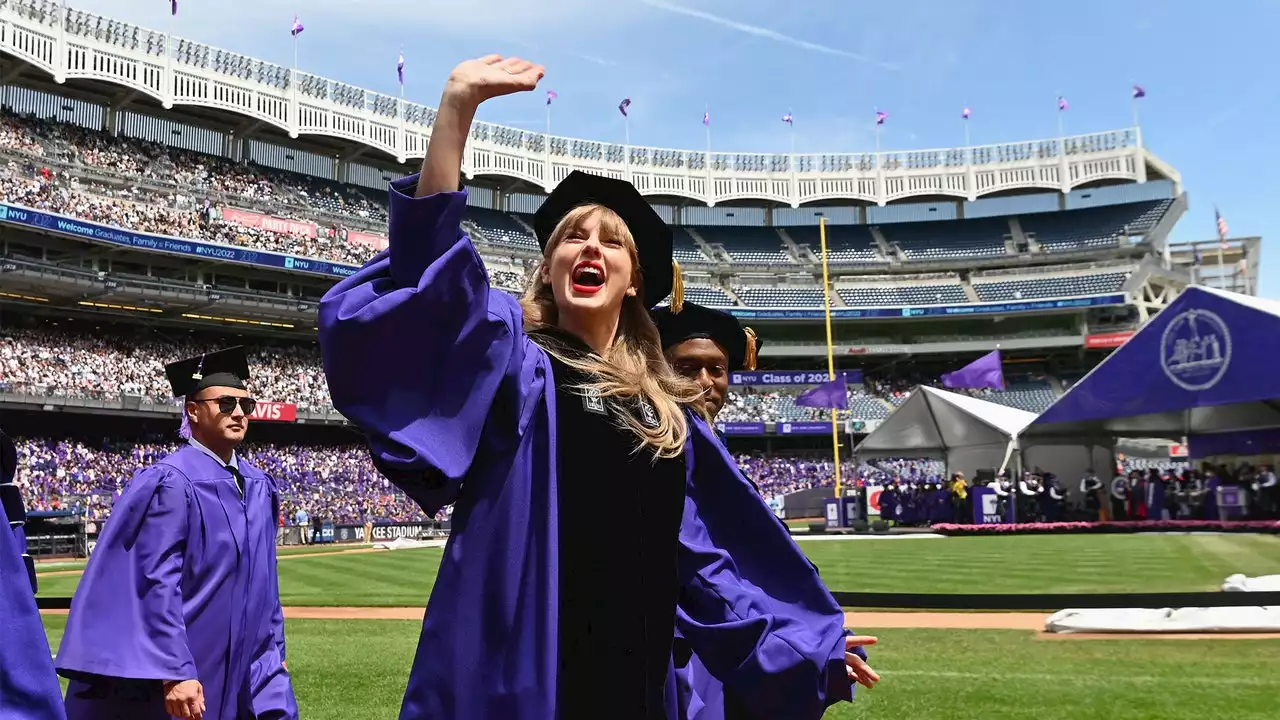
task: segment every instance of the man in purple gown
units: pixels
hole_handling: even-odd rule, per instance
[[[61,693],[45,634],[35,602],[36,577],[31,559],[26,553],[24,529],[25,507],[14,481],[17,459],[14,443],[0,431],[0,718],[19,720],[61,720],[65,717]]]
[[[56,663],[59,673],[70,680],[65,706],[70,720],[163,720],[171,716],[201,720],[281,720],[299,717],[289,675],[285,668],[285,642],[276,571],[275,524],[280,502],[274,481],[236,454],[256,404],[245,388],[250,371],[242,348],[237,347],[170,364],[165,368],[175,396],[185,398],[181,433],[189,444],[133,477],[116,502],[74,597]]]

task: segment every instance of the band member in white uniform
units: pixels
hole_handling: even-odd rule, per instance
[[[1006,472],[1002,473],[998,481],[993,484],[993,488],[997,499],[997,507],[1002,521],[1008,522],[1009,518],[1009,509],[1010,496],[1013,490],[1013,486]]]
[[[1103,484],[1096,475],[1093,469],[1089,469],[1080,481],[1080,490],[1083,508],[1087,520],[1105,520],[1101,495]]]
[[[1040,518],[1040,497],[1044,490],[1040,476],[1027,472],[1019,483],[1018,513],[1017,518],[1019,522],[1037,522]]]

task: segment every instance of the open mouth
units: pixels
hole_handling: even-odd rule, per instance
[[[605,271],[601,264],[591,261],[583,261],[574,266],[571,276],[572,285],[574,290],[579,293],[592,294],[598,292],[603,286],[605,282]]]

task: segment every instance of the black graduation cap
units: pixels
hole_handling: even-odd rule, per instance
[[[7,484],[12,483],[15,476],[17,468],[17,457],[16,448],[12,440],[2,431],[0,431],[0,484]]]
[[[664,350],[690,339],[707,338],[718,344],[726,353],[730,371],[755,370],[758,351],[762,343],[751,328],[742,326],[738,319],[729,313],[686,302],[679,315],[665,307],[654,310],[651,314],[659,331]]]
[[[243,345],[226,349],[174,362],[165,366],[165,371],[175,397],[181,397],[194,395],[204,388],[216,386],[246,389],[245,384],[250,375],[247,359]]]
[[[627,226],[636,242],[645,289],[643,300],[646,308],[654,307],[670,294],[675,312],[680,312],[683,301],[683,285],[678,264],[673,258],[673,234],[670,228],[630,182],[574,171],[561,181],[534,215],[534,230],[543,251],[560,220],[574,208],[591,203],[602,205],[616,213]]]

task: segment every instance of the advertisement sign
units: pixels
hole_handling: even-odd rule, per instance
[[[103,243],[135,249],[203,259],[282,269],[344,279],[356,273],[359,267],[308,258],[302,258],[274,252],[132,231],[44,212],[0,204],[0,222],[45,230]]]
[[[399,523],[379,525],[374,525],[372,529],[372,541],[377,542],[394,540],[399,538],[414,539],[433,537],[442,537],[446,534],[436,523],[426,522],[419,523]]]
[[[388,238],[371,234],[348,230],[347,233],[347,241],[352,244],[358,244],[373,248],[380,251],[388,247]]]
[[[247,227],[260,228],[268,231],[310,237],[316,237],[317,233],[316,225],[308,222],[278,218],[257,213],[224,207],[221,210],[223,219]]]
[[[746,422],[724,422],[722,423],[717,423],[717,426],[724,435],[765,435],[766,427],[764,423]]]
[[[1104,349],[1117,348],[1124,344],[1128,339],[1134,335],[1134,331],[1121,331],[1119,332],[1093,334],[1086,337],[1085,346],[1088,349]]]
[[[867,515],[869,520],[872,517],[879,517],[881,513],[880,506],[880,496],[883,491],[883,487],[877,484],[869,484],[864,487],[867,499]]]
[[[784,370],[782,371],[743,371],[730,373],[730,385],[762,386],[767,385],[814,385],[828,382],[830,377],[827,371],[798,371]],[[861,384],[863,380],[863,374],[861,370],[839,370],[836,375],[843,375],[848,384]]]
[[[297,416],[297,408],[295,404],[266,401],[258,401],[254,411],[250,416],[251,421],[272,422],[296,422]]]
[[[895,308],[889,307],[865,308],[831,308],[831,317],[836,320],[965,316],[1026,313],[1053,310],[1067,310],[1127,304],[1123,293],[1102,296],[1049,300],[973,304],[969,305]],[[825,317],[822,309],[758,309],[728,308],[727,312],[742,320],[784,320],[805,319],[820,320]]]
[[[775,425],[777,434],[788,435],[806,435],[827,434],[831,433],[831,423],[829,422],[805,422],[779,423]]]
[[[998,524],[1004,522],[999,510],[999,499],[994,489],[988,486],[975,486],[968,489],[968,495],[972,502],[973,524]]]

